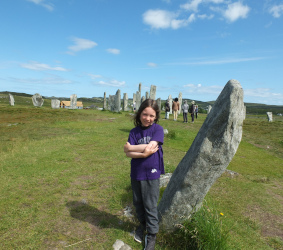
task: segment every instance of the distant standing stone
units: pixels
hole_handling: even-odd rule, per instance
[[[155,100],[156,98],[156,86],[155,85],[151,85],[150,91],[150,95],[149,98]]]
[[[103,105],[103,109],[106,110],[107,110],[107,105],[106,96],[106,92],[104,92],[104,96]]]
[[[52,109],[59,109],[60,105],[60,100],[56,99],[51,99],[51,105]]]
[[[209,104],[207,114],[209,114],[212,108],[211,104],[210,106]]]
[[[77,107],[77,96],[78,95],[74,94],[70,96],[70,108],[68,109],[76,109]]]
[[[180,109],[178,110],[178,114],[182,113],[181,112],[182,102],[183,104],[182,97],[182,92],[180,92],[178,98],[178,100],[180,104]]]
[[[198,209],[201,205],[204,198],[212,185],[225,170],[232,159],[236,152],[242,137],[243,115],[244,104],[243,99],[243,90],[239,82],[235,80],[230,80],[225,86],[215,103],[213,108],[207,117],[190,148],[175,170],[158,206],[160,223],[161,227],[170,231],[175,229],[176,224],[180,224],[190,216],[194,209]]]
[[[266,112],[268,121],[270,122],[274,121],[273,120],[272,112]]]
[[[9,102],[11,106],[14,106],[14,102],[15,103],[13,95],[9,94]]]
[[[42,107],[42,106],[44,102],[44,100],[40,94],[36,93],[36,94],[32,96],[32,101],[34,106],[37,107]]]

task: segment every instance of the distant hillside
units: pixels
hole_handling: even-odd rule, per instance
[[[277,114],[283,114],[283,106],[274,105],[270,105],[254,103],[245,103],[247,114],[264,114],[267,112],[271,112],[276,115]],[[0,102],[1,104],[8,103],[7,97],[9,93],[13,95],[15,99],[15,105],[25,105],[32,104],[31,99],[32,95],[24,93],[22,93],[3,91],[5,92],[0,92],[1,97]],[[96,107],[103,107],[103,97],[94,97],[90,98],[82,97],[78,97],[78,101],[82,101],[85,107],[89,106]],[[206,110],[210,104],[212,107],[215,101],[204,102],[196,100],[193,101],[198,105],[201,112]],[[42,96],[46,100],[43,105],[47,107],[50,106],[50,99],[55,98],[61,100],[69,100],[69,97],[48,97]],[[162,100],[161,103],[162,107],[165,106],[165,101],[167,100]],[[190,105],[192,99],[186,99],[186,98],[182,101],[187,100]],[[132,103],[132,98],[129,98],[129,103]]]

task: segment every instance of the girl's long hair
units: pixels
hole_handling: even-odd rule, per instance
[[[142,112],[145,108],[150,107],[156,112],[156,116],[154,122],[157,123],[159,119],[160,115],[160,110],[158,105],[156,101],[152,99],[146,99],[146,100],[142,102],[134,118],[134,125],[137,126],[141,126],[142,124],[140,118]]]

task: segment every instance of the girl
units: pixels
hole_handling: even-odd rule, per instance
[[[128,141],[124,147],[124,151],[128,157],[132,158],[131,163],[131,184],[133,192],[133,203],[136,209],[136,213],[140,224],[135,232],[135,240],[142,244],[144,232],[146,230],[148,234],[146,235],[145,242],[145,249],[154,249],[157,234],[159,229],[158,220],[157,204],[159,197],[159,181],[160,175],[165,173],[164,169],[162,145],[163,144],[164,136],[163,128],[157,124],[159,118],[160,112],[157,102],[151,99],[146,99],[141,105],[134,119],[134,123],[136,127],[131,130],[129,136]]]

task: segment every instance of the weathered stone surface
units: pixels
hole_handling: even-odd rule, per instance
[[[113,95],[109,95],[108,100],[108,110],[113,111],[114,112],[115,98],[115,96]]]
[[[146,100],[145,96],[142,96],[141,101],[141,103]]]
[[[150,91],[150,95],[149,98],[155,100],[156,98],[156,86],[155,85],[151,85]]]
[[[161,110],[161,98],[159,98],[156,100],[160,110]]]
[[[51,99],[51,108],[54,109],[59,109],[60,105],[60,100],[56,99]]]
[[[114,112],[120,112],[121,110],[121,93],[120,89],[118,89],[115,96],[115,103]]]
[[[41,107],[43,105],[44,101],[44,100],[40,94],[36,93],[36,94],[32,96],[32,101],[34,106],[37,107]]]
[[[133,103],[136,102],[136,93],[133,93]]]
[[[168,185],[158,206],[161,227],[170,231],[174,229],[176,224],[179,224],[189,217],[193,210],[200,207],[205,196],[214,182],[225,170],[235,154],[242,137],[243,113],[244,104],[243,101],[243,91],[239,82],[235,80],[230,80],[226,85],[217,99],[211,111],[207,117],[189,150],[179,164],[174,172]]]
[[[14,106],[15,103],[13,95],[9,94],[9,102],[11,106]]]
[[[137,91],[136,94],[136,110],[138,110],[141,104],[141,92]]]
[[[270,122],[274,121],[273,120],[272,112],[266,112],[268,121]]]
[[[180,91],[178,98],[178,100],[180,104],[180,109],[178,110],[178,114],[180,114],[182,109],[181,109],[183,101],[182,100],[182,94]]]
[[[207,116],[209,114],[212,108],[212,106],[210,104],[208,107]]]
[[[150,92],[146,91],[146,99],[149,99],[149,93]]]
[[[123,95],[123,111],[128,111],[128,95],[129,94],[125,93]]]
[[[78,95],[74,94],[70,96],[70,108],[68,109],[76,109],[77,107],[77,96]]]
[[[114,250],[129,250],[133,249],[122,241],[117,239],[115,243],[112,245],[114,246],[112,246]]]
[[[139,83],[139,91],[141,94],[141,89],[142,85],[143,84]]]
[[[103,110],[107,110],[107,101],[106,98],[107,100],[106,96],[106,92],[104,92],[103,106]]]
[[[165,174],[160,176],[160,182],[159,186],[160,188],[162,187],[166,187],[168,184],[172,176],[172,173],[167,173]]]

